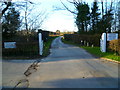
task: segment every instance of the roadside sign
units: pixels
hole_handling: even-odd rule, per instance
[[[107,33],[107,41],[109,41],[113,40],[118,39],[118,33]]]
[[[4,48],[16,48],[16,42],[4,42]]]

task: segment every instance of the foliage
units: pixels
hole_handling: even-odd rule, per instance
[[[120,30],[120,0],[118,3],[118,24],[119,22],[118,26],[119,32]]]
[[[20,33],[22,32],[17,32],[15,36],[13,37],[15,38],[12,38],[8,40],[9,39],[4,39],[3,43],[4,45],[4,42],[14,42],[12,41],[16,42],[16,48],[11,49],[13,48],[11,48],[7,49],[3,47],[2,50],[2,52],[3,58],[8,59],[8,58],[15,59],[24,59],[35,58],[39,57],[39,53],[38,50],[39,50],[38,43],[38,38],[37,36],[36,38],[37,34],[38,33],[29,35],[29,40],[31,41],[27,42],[26,39],[27,36]]]
[[[3,19],[3,23],[2,28],[3,38],[9,38],[15,35],[16,31],[19,29],[21,21],[20,20],[20,13],[17,11],[16,11],[14,7],[11,7],[7,13],[7,15],[6,13]]]
[[[74,5],[76,11],[73,11],[70,9],[62,2],[63,5],[67,10],[75,15],[75,22],[78,28],[78,33],[81,34],[87,34],[85,33],[94,34],[102,34],[104,32],[110,32],[114,30],[111,28],[115,28],[112,25],[116,23],[113,23],[113,21],[116,22],[113,20],[115,16],[114,17],[115,12],[113,12],[113,4],[112,0],[108,5],[106,0],[106,2],[101,1],[101,7],[98,6],[99,2],[98,4],[98,0],[94,0],[94,1],[91,7],[87,4],[85,2],[78,0],[73,0],[71,1],[67,1],[70,3]],[[102,9],[100,13],[99,7],[100,9],[101,8]],[[116,29],[116,24],[115,27]],[[91,8],[91,11],[90,9]]]
[[[27,42],[26,43],[25,35],[24,37],[22,36],[17,36],[17,39],[14,40],[17,41],[16,46],[18,48],[15,48],[11,49],[13,48],[8,49],[2,48],[2,52],[3,58],[8,59],[9,58],[14,59],[18,58],[16,59],[22,59],[20,58],[24,59],[39,58],[45,57],[45,56],[49,55],[50,51],[49,49],[50,49],[52,41],[57,37],[49,37],[48,41],[44,42],[44,45],[43,54],[41,57],[39,54],[39,48],[38,43],[39,45],[38,41],[35,36],[33,36],[29,37],[29,40],[31,41]],[[19,39],[20,37],[20,41]]]
[[[93,5],[91,15],[91,20],[92,24],[91,27],[92,25],[91,30],[93,30],[93,33],[97,33],[96,32],[98,33],[98,27],[99,17],[100,13],[97,11],[99,11],[98,7],[98,3],[95,1],[94,0]]]
[[[85,4],[81,3],[79,3],[76,7],[77,11],[78,11],[76,19],[76,23],[78,27],[79,32],[78,30],[79,33],[83,33],[84,31],[87,32],[87,28],[89,23],[90,17],[89,7],[88,4],[83,3]]]
[[[120,56],[120,39],[116,40],[113,40],[109,42],[109,48],[113,51],[119,54]]]
[[[89,45],[99,46],[100,45],[100,37],[101,35],[100,34],[94,34],[94,35],[84,35],[82,34],[82,35],[81,34],[79,35],[79,34],[66,34],[64,35],[65,40],[70,41],[77,43],[77,44],[80,44],[83,45],[84,44],[84,45],[87,45],[87,43],[89,43]],[[84,42],[86,42],[84,43]],[[85,43],[86,43],[86,44]]]
[[[39,51],[38,46],[38,42],[23,42],[25,43],[21,42],[17,42],[16,45],[17,48],[9,49],[7,49],[3,48],[2,52],[3,56],[15,56],[13,57],[22,56],[28,56],[29,57],[38,55],[38,49]]]
[[[56,37],[52,36],[54,37],[49,37],[49,39],[46,43],[45,41],[44,43],[43,56],[45,56],[49,55],[50,51],[49,49],[50,49],[52,41],[57,37],[55,36]]]
[[[80,47],[83,48],[92,54],[99,57],[102,57],[114,60],[119,61],[120,61],[120,56],[114,55],[114,54],[110,52],[106,52],[106,53],[101,52],[99,47]]]

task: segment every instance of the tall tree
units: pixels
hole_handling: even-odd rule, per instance
[[[90,20],[90,16],[89,5],[84,2],[83,4],[82,0],[76,0],[70,1],[66,0],[70,3],[73,4],[76,10],[77,11],[73,11],[71,10],[60,0],[63,5],[66,9],[67,10],[73,14],[75,15],[75,22],[78,28],[78,32],[80,33],[87,32],[88,28],[88,25],[90,21],[88,20]]]
[[[99,18],[100,13],[97,11],[99,11],[98,7],[98,3],[97,0],[94,0],[91,14],[92,27],[93,33],[99,32],[96,30],[98,30],[98,26]]]
[[[118,3],[118,22],[119,24],[118,25],[118,29],[120,33],[120,0]]]
[[[2,24],[3,22],[2,29],[3,37],[5,38],[9,37],[7,38],[14,36],[16,32],[16,30],[18,30],[20,26],[21,21],[20,20],[20,13],[19,12],[15,10],[15,8],[11,6],[11,7],[7,13],[7,15],[6,13],[3,19],[3,20]]]
[[[79,4],[78,4],[76,8],[78,12],[76,18],[76,23],[78,27],[79,32],[87,32],[87,28],[89,23],[90,17],[90,13],[88,4],[84,3],[85,4],[81,3]]]
[[[103,25],[104,23],[104,27],[103,28],[105,32],[111,32],[112,22],[113,24],[113,18],[114,20],[113,15],[114,15],[112,11],[113,11],[112,4],[113,6],[113,2],[111,0],[111,4],[109,10],[106,5],[106,11],[104,17],[103,15],[104,20]]]

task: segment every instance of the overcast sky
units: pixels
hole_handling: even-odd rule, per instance
[[[30,0],[33,2],[37,4],[35,8],[37,9],[35,9],[33,14],[37,14],[41,11],[44,11],[48,14],[47,17],[43,23],[41,27],[41,29],[45,30],[54,31],[58,30],[63,31],[77,31],[77,28],[74,22],[75,22],[74,15],[66,10],[56,10],[56,7],[60,7],[62,8],[63,6],[60,1],[60,0]],[[66,1],[67,0],[61,0],[66,5],[70,8],[74,10],[74,6]],[[93,1],[94,0],[84,0],[91,5]],[[23,1],[21,0],[12,0],[15,1]],[[102,0],[98,0],[100,1]],[[107,0],[109,1],[111,0]]]

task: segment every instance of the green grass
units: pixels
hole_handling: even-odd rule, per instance
[[[102,57],[114,60],[119,61],[120,61],[120,56],[114,55],[114,53],[110,52],[108,52],[104,53],[100,51],[100,47],[88,47],[82,46],[84,47],[80,47],[86,50],[90,53],[98,57]]]
[[[67,40],[62,39],[63,42],[67,44],[71,44],[79,47],[84,49],[90,53],[98,57],[101,57],[111,59],[116,61],[120,61],[120,56],[118,56],[111,52],[108,52],[104,53],[100,51],[100,47],[92,47],[80,46],[80,45],[70,41],[65,41]]]
[[[48,56],[50,53],[50,49],[52,41],[57,37],[55,36],[52,37],[51,36],[47,42],[44,42],[44,43],[43,56],[44,57]]]

